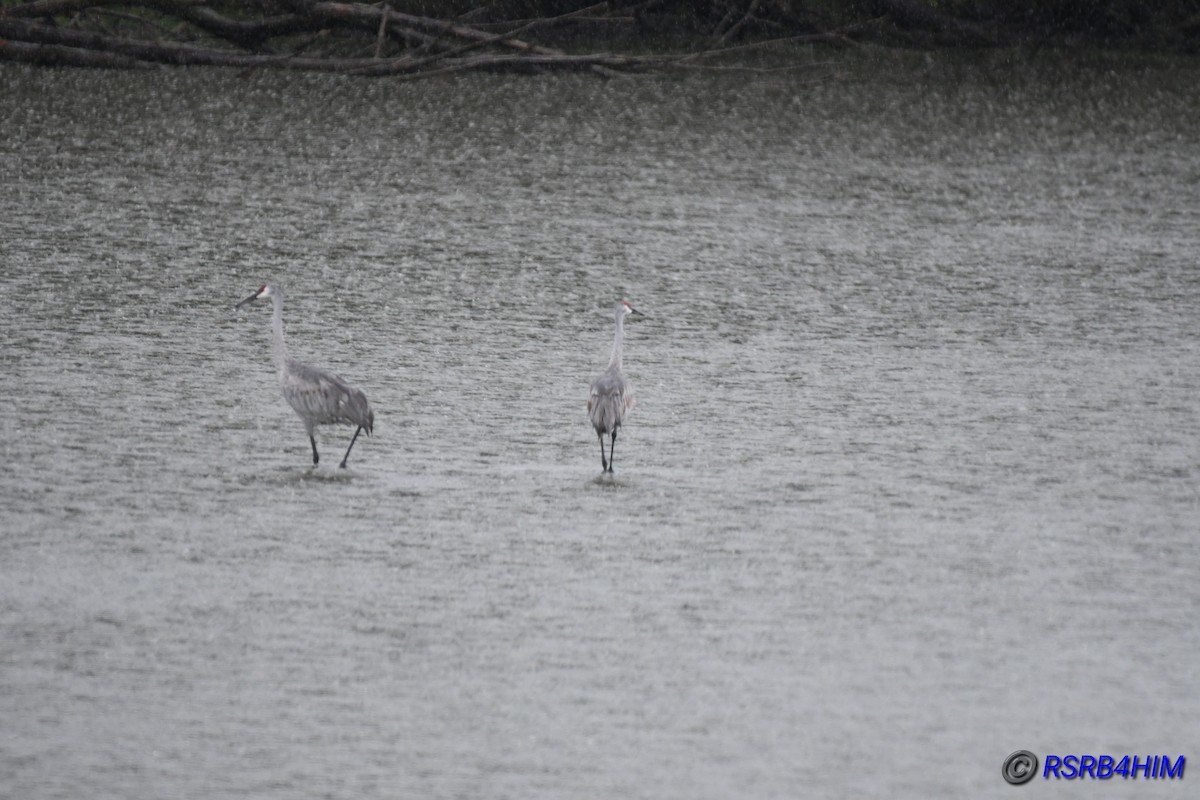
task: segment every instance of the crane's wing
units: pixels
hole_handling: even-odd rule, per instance
[[[364,394],[333,373],[293,361],[281,381],[283,394],[293,408],[305,421],[315,425],[340,423],[360,426],[370,435],[373,427],[373,413]]]
[[[596,430],[602,433],[610,433],[622,424],[625,413],[633,406],[633,388],[620,372],[610,368],[592,383],[588,404],[589,419]]]

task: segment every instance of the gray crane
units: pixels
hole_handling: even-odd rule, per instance
[[[623,326],[625,317],[634,314],[645,317],[635,309],[623,298],[615,304],[615,339],[608,368],[592,382],[587,406],[590,420],[597,433],[600,443],[602,462],[602,471],[613,472],[613,459],[617,434],[626,413],[633,406],[633,388],[622,372]],[[609,434],[611,442],[607,459],[605,453],[604,434]]]
[[[284,397],[303,421],[312,446],[313,464],[318,464],[319,458],[314,434],[316,425],[339,423],[357,425],[356,430],[340,466],[345,469],[349,455],[360,432],[364,430],[371,436],[374,415],[364,394],[330,372],[303,364],[291,357],[284,342],[282,317],[283,295],[281,288],[275,285],[263,285],[255,293],[238,304],[239,309],[260,298],[270,297],[273,302],[273,350],[279,384]]]

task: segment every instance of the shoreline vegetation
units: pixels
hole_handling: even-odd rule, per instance
[[[773,71],[813,67],[814,52],[870,48],[900,50],[1074,49],[1195,54],[1200,51],[1200,0],[881,0],[491,0],[392,0],[378,3],[322,2],[315,0],[153,0],[114,2],[79,0],[0,0],[0,60],[51,66],[150,70],[170,65],[199,65],[329,72],[414,79],[470,70],[540,72],[557,70],[586,71],[608,76],[679,70]]]

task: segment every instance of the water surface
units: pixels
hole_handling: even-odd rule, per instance
[[[999,766],[1010,751],[1199,755],[1197,521],[1200,517],[1200,271],[1200,83],[1196,65],[974,64],[939,59],[887,69],[851,64],[814,76],[697,74],[604,82],[587,76],[469,77],[410,84],[212,70],[115,73],[0,68],[0,388],[0,717],[0,793],[17,797],[591,797],[1007,797]],[[265,281],[283,284],[292,354],[333,369],[366,392],[376,411],[376,436],[358,440],[347,471],[335,468],[352,430],[323,429],[321,466],[313,470],[303,428],[274,386],[267,308],[232,306]],[[651,319],[627,326],[625,368],[638,397],[607,479],[584,410],[588,383],[609,357],[612,301],[624,295]],[[1179,796],[1180,784],[1138,783],[1138,797]],[[1091,785],[1025,789],[1086,794]]]

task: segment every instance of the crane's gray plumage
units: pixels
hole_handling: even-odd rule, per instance
[[[612,472],[613,456],[618,429],[622,425],[625,415],[633,405],[633,388],[622,372],[623,336],[624,318],[632,314],[642,314],[632,308],[623,298],[614,305],[615,325],[615,335],[613,349],[608,367],[591,385],[588,407],[589,418],[597,433],[600,443],[603,471]],[[606,458],[604,443],[604,434],[610,435],[610,447]]]
[[[357,428],[340,466],[345,468],[348,457],[360,432],[365,430],[371,436],[374,415],[364,394],[333,373],[301,363],[291,357],[284,342],[282,317],[283,293],[277,285],[262,285],[257,292],[237,305],[238,309],[260,298],[269,297],[273,300],[273,350],[278,380],[283,396],[303,421],[312,447],[314,465],[320,461],[314,436],[316,425],[335,424],[352,424]]]

